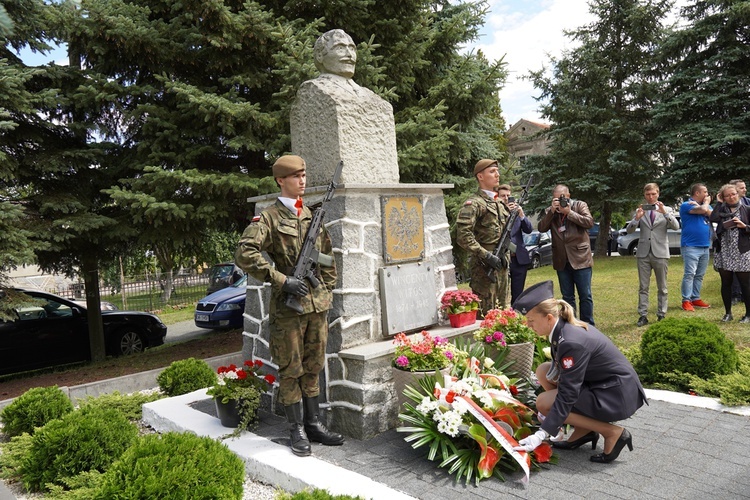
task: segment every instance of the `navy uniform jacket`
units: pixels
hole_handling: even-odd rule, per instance
[[[646,401],[645,393],[632,365],[610,340],[593,326],[589,326],[588,330],[569,324],[561,318],[558,322],[551,338],[553,357],[553,362],[559,367],[558,393],[551,409],[542,425],[542,429],[554,436],[572,411],[604,422],[611,422],[625,419],[633,415]]]
[[[527,216],[522,219],[516,218],[513,228],[511,230],[511,240],[516,246],[516,258],[520,266],[521,265],[527,265],[531,263],[528,252],[523,241],[523,233],[531,233],[533,229],[532,225]]]

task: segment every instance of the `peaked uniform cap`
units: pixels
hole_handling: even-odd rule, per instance
[[[498,165],[498,162],[496,160],[488,159],[480,159],[476,164],[474,168],[474,176],[493,165]]]
[[[522,314],[526,314],[540,303],[546,300],[554,298],[553,282],[550,280],[535,284],[523,291],[516,299],[512,306],[516,310]]]
[[[305,161],[300,156],[292,155],[284,155],[276,160],[272,168],[273,178],[281,178],[306,169]]]

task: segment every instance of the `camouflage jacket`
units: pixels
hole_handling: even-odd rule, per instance
[[[236,264],[257,280],[270,283],[272,287],[271,313],[281,317],[295,316],[297,313],[285,306],[286,295],[280,289],[294,266],[304,241],[305,235],[312,219],[312,214],[309,208],[305,205],[299,218],[278,200],[275,204],[263,210],[243,232],[235,257]],[[318,266],[315,272],[321,284],[317,289],[308,282],[310,293],[304,297],[299,297],[304,313],[321,312],[330,309],[332,300],[332,292],[336,284],[336,270],[335,265],[331,267]],[[316,248],[322,253],[332,256],[332,244],[324,226],[316,241]],[[274,267],[261,253],[266,252],[275,265]]]
[[[510,214],[508,208],[499,200],[491,200],[482,190],[478,190],[465,201],[457,217],[456,223],[457,241],[458,245],[469,253],[475,262],[483,261],[486,252],[492,252],[498,244],[501,234]]]

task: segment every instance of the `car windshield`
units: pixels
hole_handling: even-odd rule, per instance
[[[244,275],[242,278],[235,283],[230,286],[234,287],[242,287],[246,285],[247,281],[247,275]]]
[[[213,280],[221,279],[229,277],[232,273],[234,265],[229,264],[227,265],[223,265],[213,266],[210,271],[210,278],[213,282]]]
[[[532,233],[528,234],[524,234],[523,238],[524,240],[524,245],[527,246],[533,246],[538,245],[541,234],[542,233]]]

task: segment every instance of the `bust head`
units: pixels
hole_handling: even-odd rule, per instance
[[[352,39],[347,33],[340,29],[334,29],[325,33],[318,38],[313,49],[314,60],[316,68],[322,73],[329,73],[334,74],[348,78],[352,78],[354,74],[357,56],[356,47]]]

